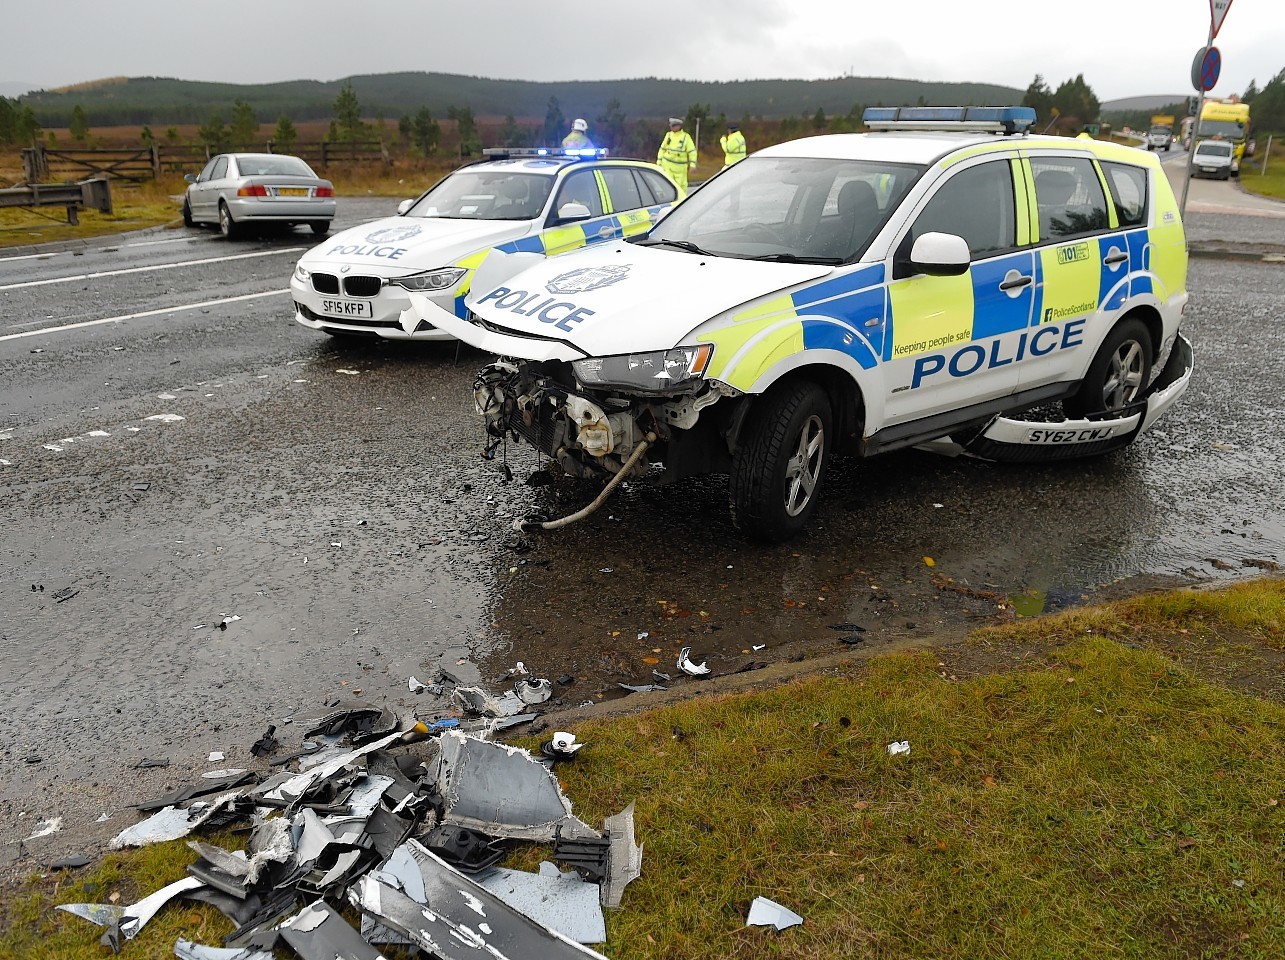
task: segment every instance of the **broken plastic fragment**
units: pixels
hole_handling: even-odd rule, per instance
[[[887,746],[887,751],[889,755],[909,754],[911,748],[908,741],[903,740],[890,743]]]
[[[691,676],[700,676],[710,674],[710,669],[705,661],[699,664],[694,663],[690,658],[691,646],[684,646],[680,652],[677,663],[677,667],[684,673]]]
[[[802,917],[772,900],[759,896],[752,902],[746,923],[747,926],[771,926],[779,931],[804,922]]]
[[[569,759],[586,744],[582,742],[577,742],[574,734],[560,731],[555,733],[551,740],[547,741],[541,745],[540,750],[543,755],[552,759],[561,760]]]
[[[32,840],[51,835],[60,831],[63,822],[62,817],[53,817],[41,821],[36,824],[31,834],[25,840]]]
[[[552,683],[547,679],[540,678],[529,681],[519,680],[515,682],[514,691],[518,698],[525,704],[535,704],[547,701],[552,695]]]
[[[417,694],[422,694],[425,690],[427,686],[412,675],[409,679],[408,684],[410,692]]]
[[[262,757],[270,755],[276,751],[280,746],[279,741],[275,736],[276,725],[269,725],[264,735],[251,746],[251,752],[254,757]]]
[[[294,917],[279,925],[282,938],[304,960],[383,960],[381,953],[363,940],[358,932],[351,927],[343,917],[321,900],[305,907]]]
[[[198,944],[181,938],[175,942],[175,954],[178,960],[273,960],[273,952],[247,947],[217,947]]]
[[[604,906],[614,908],[619,906],[626,884],[640,876],[643,847],[635,843],[634,822],[634,803],[632,802],[617,815],[604,819],[604,833],[610,838],[610,849],[606,881],[601,888],[601,898]]]
[[[584,881],[576,871],[560,872],[555,865],[546,861],[540,864],[539,874],[499,867],[473,879],[506,904],[531,919],[579,943],[588,944],[605,942],[606,937],[605,922],[597,885]]]
[[[622,683],[618,683],[618,687],[627,691],[636,693],[657,692],[668,690],[665,686],[658,684],[646,684],[634,685]]]
[[[117,932],[127,940],[133,939],[152,917],[169,901],[183,892],[203,886],[203,881],[193,877],[184,877],[156,891],[135,903],[125,907],[108,904],[60,904],[58,908],[74,914],[100,926],[109,926],[109,935]]]

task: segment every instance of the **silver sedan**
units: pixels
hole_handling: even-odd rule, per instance
[[[249,224],[275,223],[293,226],[306,223],[317,236],[327,234],[336,209],[333,183],[317,175],[301,158],[287,155],[247,153],[219,154],[210,160],[199,175],[185,177],[189,184],[183,202],[183,220],[189,226],[204,223],[216,223],[222,234],[231,240]]]

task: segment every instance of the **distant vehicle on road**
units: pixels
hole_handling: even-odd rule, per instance
[[[1172,146],[1175,117],[1171,115],[1152,115],[1151,124],[1146,138],[1147,150],[1163,150],[1168,152]]]
[[[1231,172],[1231,176],[1238,176],[1240,164],[1246,155],[1252,155],[1250,144],[1250,105],[1235,99],[1221,100],[1205,100],[1199,123],[1195,127],[1194,139],[1197,144],[1203,140],[1215,138],[1230,142],[1233,147],[1234,161]],[[1183,146],[1190,146],[1189,140]]]
[[[232,239],[250,225],[272,223],[293,226],[307,224],[317,236],[327,234],[336,209],[333,184],[317,175],[302,159],[294,156],[274,154],[233,153],[214,156],[198,176],[186,175],[188,185],[182,208],[184,223],[189,226],[205,223],[217,224],[225,238]]]
[[[1236,172],[1234,150],[1233,144],[1229,141],[1212,139],[1198,142],[1192,160],[1192,168],[1193,176],[1226,180]]]

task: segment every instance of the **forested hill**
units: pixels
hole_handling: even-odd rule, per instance
[[[638,119],[683,115],[692,104],[708,105],[713,114],[770,119],[815,114],[819,107],[828,115],[848,113],[856,105],[951,104],[1019,104],[1024,91],[999,85],[972,83],[934,83],[886,78],[847,77],[824,80],[752,80],[715,83],[651,78],[603,81],[531,82],[434,73],[416,72],[356,76],[328,82],[302,80],[270,84],[213,83],[151,77],[115,78],[23,95],[19,102],[32,108],[42,127],[68,126],[74,108],[79,105],[92,125],[201,123],[217,110],[226,116],[235,98],[250,104],[260,122],[273,122],[283,115],[297,121],[330,118],[341,87],[350,79],[364,116],[394,119],[426,107],[436,116],[444,116],[449,106],[470,108],[475,116],[543,118],[553,96],[567,116],[597,117],[614,98],[624,114]]]

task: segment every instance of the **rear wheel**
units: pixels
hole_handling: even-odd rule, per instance
[[[195,223],[193,219],[189,199],[185,196],[182,207],[182,216],[185,226],[190,227],[195,226]]]
[[[827,468],[832,444],[833,416],[829,398],[817,384],[798,380],[767,393],[752,410],[733,461],[729,489],[734,525],[754,538],[770,542],[782,541],[799,534],[815,510],[819,488]]]
[[[1106,337],[1074,396],[1063,401],[1064,412],[1073,420],[1104,412],[1118,412],[1140,396],[1149,381],[1153,357],[1152,339],[1144,323],[1136,318],[1122,320]]]
[[[309,225],[313,233],[318,236],[324,236],[330,231],[330,221],[312,221]]]
[[[239,229],[236,223],[231,216],[230,212],[225,202],[220,201],[218,215],[219,228],[222,235],[227,239],[232,240],[239,234]]]

